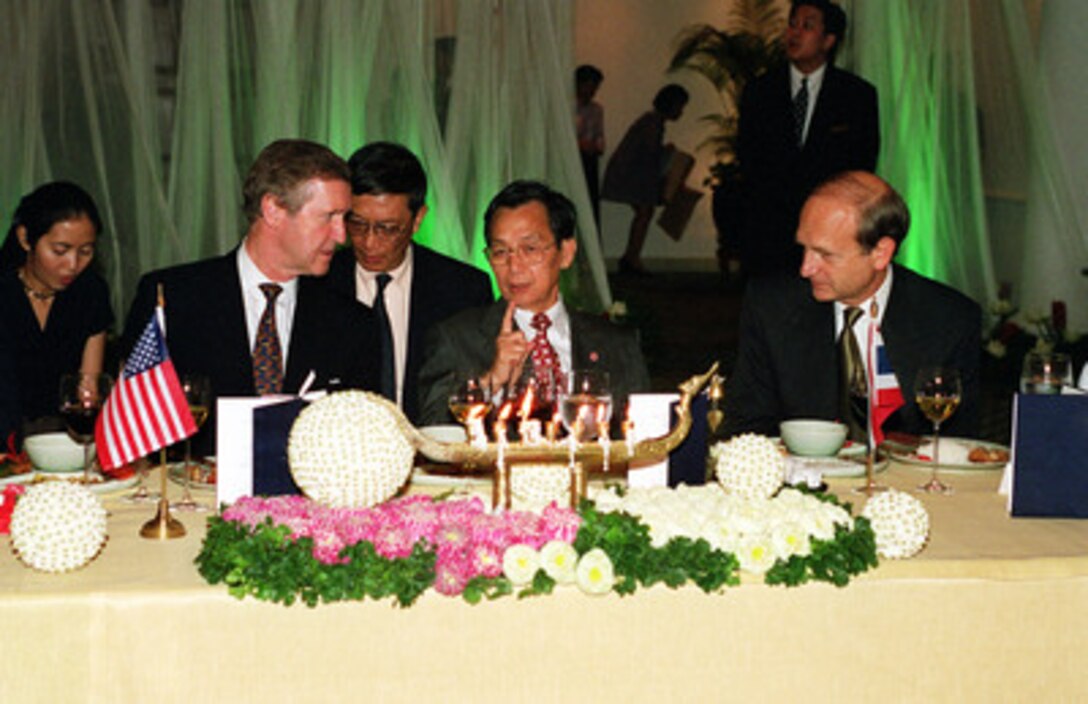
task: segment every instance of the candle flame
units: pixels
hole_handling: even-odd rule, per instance
[[[510,416],[513,410],[513,404],[511,401],[507,401],[501,406],[498,416],[498,421],[505,422]]]
[[[466,417],[466,422],[469,422],[481,419],[486,413],[488,407],[484,404],[476,404],[471,406]]]
[[[534,398],[534,387],[530,384],[526,389],[520,408],[517,415],[524,421],[529,417],[532,411]]]

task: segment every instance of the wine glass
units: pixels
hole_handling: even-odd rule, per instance
[[[97,417],[109,393],[112,381],[108,374],[81,373],[63,374],[60,383],[60,412],[65,421],[69,434],[73,440],[83,446],[84,452],[83,482],[85,486],[90,486],[91,470],[93,460],[91,449]]]
[[[1027,354],[1024,359],[1020,383],[1020,392],[1024,394],[1060,394],[1063,386],[1073,386],[1072,364],[1069,355],[1061,353],[1048,353],[1033,351]]]
[[[492,407],[493,394],[485,375],[472,372],[459,372],[454,375],[455,383],[448,400],[448,407],[455,420],[463,426],[470,441],[480,439],[476,436],[484,431],[484,421]],[[474,422],[479,418],[479,423]]]
[[[560,405],[562,421],[568,432],[572,434],[578,442],[591,441],[602,435],[607,436],[612,413],[612,395],[607,372],[595,370],[573,370],[569,376],[560,400]]]
[[[934,427],[932,469],[931,479],[918,488],[926,493],[951,493],[953,489],[939,481],[938,476],[940,440],[939,435],[940,425],[951,416],[960,404],[962,392],[960,376],[957,370],[939,367],[924,367],[919,370],[916,376],[914,390],[916,403],[925,416],[932,422]]]
[[[191,414],[198,430],[208,418],[212,397],[210,381],[206,376],[198,374],[186,374],[181,376],[180,383]],[[184,511],[202,511],[208,509],[193,499],[191,492],[191,479],[194,469],[191,453],[191,436],[185,439],[185,449],[184,462],[182,470],[183,478],[183,494],[181,499],[174,504],[174,508]]]

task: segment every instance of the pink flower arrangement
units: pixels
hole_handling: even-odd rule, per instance
[[[291,540],[313,539],[313,557],[323,564],[337,564],[348,560],[340,555],[342,549],[363,541],[369,542],[381,557],[392,560],[409,556],[420,541],[436,553],[435,588],[445,595],[459,595],[469,581],[477,576],[496,577],[502,574],[502,557],[508,546],[524,543],[536,550],[552,540],[573,543],[582,519],[575,511],[552,504],[539,513],[513,511],[497,514],[488,513],[480,497],[436,502],[429,496],[414,496],[393,500],[374,507],[358,509],[330,508],[300,496],[274,497],[244,497],[223,512],[222,519],[255,528],[270,519],[274,525],[288,526]]]

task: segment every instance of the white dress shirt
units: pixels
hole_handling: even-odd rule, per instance
[[[797,93],[801,87],[803,78],[807,78],[808,98],[805,120],[801,143],[806,143],[813,112],[822,86],[822,81],[826,71],[827,63],[806,76],[794,66],[790,64],[790,89],[791,101],[796,98]]]
[[[869,337],[868,333],[870,322],[879,328],[885,313],[892,285],[893,275],[893,267],[889,266],[884,280],[873,296],[860,304],[861,313],[854,325],[852,330],[858,345],[867,379],[869,378]],[[834,304],[835,328],[835,339],[838,340],[843,331],[844,326],[843,313],[847,306],[836,300]],[[872,316],[875,303],[876,317]]]
[[[401,264],[387,272],[391,278],[384,291],[384,298],[387,315],[390,323],[394,346],[394,358],[397,404],[403,407],[404,378],[406,369],[413,266],[413,249],[409,247]],[[380,272],[372,272],[364,269],[357,261],[355,266],[356,298],[365,305],[372,308],[378,292],[377,277]]]
[[[287,361],[294,314],[297,302],[298,281],[297,277],[285,282],[274,282],[264,275],[249,256],[244,241],[238,249],[237,260],[238,271],[242,290],[249,349],[253,349],[260,321],[267,305],[267,298],[259,287],[265,283],[275,283],[283,288],[275,303],[276,326],[280,342],[284,374],[286,373]]]

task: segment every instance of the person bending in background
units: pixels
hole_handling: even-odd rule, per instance
[[[7,398],[4,405],[17,407],[18,422],[27,433],[64,427],[59,420],[59,387],[62,374],[81,372],[102,373],[107,333],[114,319],[106,283],[91,266],[102,222],[92,197],[80,187],[67,181],[44,184],[20,199],[0,255],[0,333],[9,344],[9,364],[14,368],[19,388],[17,399],[11,386],[0,390]]]
[[[600,215],[600,184],[599,161],[605,147],[603,107],[594,98],[604,78],[603,74],[595,65],[583,64],[576,69],[575,76],[576,100],[575,123],[578,146],[595,222],[599,233],[601,228]]]
[[[641,253],[655,208],[662,200],[664,176],[673,147],[664,143],[665,124],[680,118],[689,99],[688,91],[676,84],[669,84],[658,92],[653,101],[653,109],[639,117],[629,128],[609,160],[605,172],[601,197],[605,200],[629,204],[634,210],[625,251],[618,263],[621,274],[647,275],[641,259]]]

